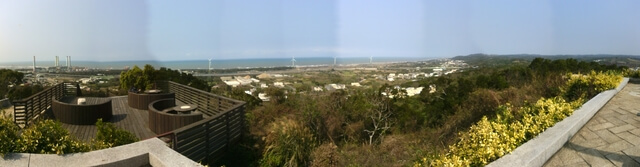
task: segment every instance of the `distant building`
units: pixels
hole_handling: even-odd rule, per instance
[[[413,87],[409,87],[404,90],[407,92],[407,96],[412,97],[410,96],[418,95],[420,94],[424,87],[419,87],[415,88]]]
[[[253,88],[252,89],[244,91],[245,93],[249,95],[253,95],[253,92],[257,91],[255,90],[257,89]]]
[[[82,78],[77,81],[80,82],[84,84],[93,83],[94,82],[93,79],[89,78]]]
[[[230,86],[235,87],[241,84],[239,83],[241,82],[239,82],[235,80],[230,80],[228,81],[224,81],[225,83],[226,84]]]
[[[337,90],[341,89],[345,89],[346,88],[345,84],[329,84],[325,86],[325,89],[329,91]]]
[[[436,92],[436,85],[432,84],[433,85],[429,85],[429,93],[433,93]]]
[[[259,75],[258,74],[257,78],[262,79],[266,79],[271,78],[271,75],[266,73],[263,73]]]
[[[350,86],[359,87],[361,86],[360,83],[355,82],[350,84],[352,85]]]
[[[274,86],[281,88],[285,87],[284,86],[284,83],[282,82],[274,82]]]
[[[220,79],[224,82],[225,81],[229,81],[234,79],[231,77],[220,77]]]
[[[313,91],[319,92],[324,90],[323,89],[321,86],[320,86],[315,86],[314,88],[313,86]]]
[[[252,81],[249,77],[249,79],[242,77],[236,77],[236,79],[240,84],[241,85],[248,85],[252,83]]]
[[[390,81],[394,81],[396,76],[396,74],[394,73],[390,73],[389,75],[388,73],[387,80]]]
[[[266,93],[259,93],[258,96],[258,98],[262,100],[263,101],[270,101],[270,97],[267,96]]]

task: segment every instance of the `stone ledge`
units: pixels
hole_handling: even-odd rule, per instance
[[[76,153],[60,155],[50,154],[13,153],[6,155],[0,162],[0,166],[13,166],[18,167],[23,166],[27,167],[40,166],[104,166],[108,167],[131,166],[137,166],[150,165],[155,167],[188,166],[201,166],[201,165],[167,147],[164,142],[157,138],[154,138],[137,142],[126,145],[83,153]]]
[[[491,167],[502,167],[525,166],[542,166],[569,140],[615,95],[628,83],[629,78],[624,78],[617,88],[602,92],[585,103],[570,116],[550,127],[533,139],[530,140],[517,148],[512,152],[487,165]]]

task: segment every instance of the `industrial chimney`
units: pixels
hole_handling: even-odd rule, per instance
[[[71,71],[71,65],[70,60],[70,56],[67,56],[67,67],[68,71]]]
[[[33,73],[36,73],[36,58],[37,57],[33,56]]]

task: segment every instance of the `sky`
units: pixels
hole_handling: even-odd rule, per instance
[[[27,1],[0,0],[0,62],[31,61],[34,55],[39,60],[53,60],[56,55],[63,61],[65,56],[71,56],[72,60],[91,61],[115,61],[148,60],[165,61],[188,60],[263,58],[313,57],[399,57],[440,58],[478,53],[493,54],[617,54],[640,55],[640,13],[635,9],[640,6],[640,1],[628,0],[613,1],[577,0],[535,0],[431,1],[409,0],[396,1],[380,0],[333,0],[311,1],[289,0],[215,0],[168,1],[116,0],[103,1],[93,0],[49,0]]]

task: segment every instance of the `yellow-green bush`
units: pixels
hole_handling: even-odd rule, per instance
[[[9,120],[4,118],[0,118],[0,156],[4,156],[6,154],[14,151],[16,147],[19,137],[17,133],[18,132],[18,128],[14,123]]]
[[[562,90],[562,93],[564,97],[571,101],[581,98],[589,98],[601,92],[606,90],[613,89],[620,83],[622,79],[622,75],[611,71],[603,72],[599,72],[591,71],[588,75],[584,75],[578,74],[569,75],[569,79],[566,85]]]
[[[455,144],[449,146],[449,151],[445,154],[422,158],[415,166],[483,166],[509,153],[528,140],[533,138],[546,129],[570,115],[578,107],[583,103],[586,92],[581,95],[574,97],[573,101],[567,102],[563,97],[545,98],[541,98],[534,104],[520,108],[517,112],[523,117],[516,119],[511,114],[511,106],[508,104],[500,106],[497,110],[497,115],[495,119],[490,119],[484,117],[467,131],[459,134],[460,138]],[[589,91],[599,92],[610,89],[615,88],[622,78],[621,74],[592,72],[588,75],[573,75],[567,85],[569,91],[579,92],[586,89],[576,89],[570,90],[572,85],[588,86]]]
[[[62,127],[60,123],[52,120],[44,120],[36,123],[28,128],[29,129],[24,130],[19,141],[19,144],[16,150],[17,152],[30,153],[59,154],[71,153],[78,152],[85,152],[90,150],[89,146],[75,139],[70,136],[68,131]]]
[[[118,146],[127,144],[135,142],[139,140],[136,136],[129,132],[121,129],[110,123],[104,123],[100,118],[96,123],[97,129],[96,138],[93,140],[95,149],[106,148]]]
[[[628,68],[623,71],[623,75],[626,77],[635,78],[640,78],[640,70],[633,70]]]
[[[112,124],[108,123],[104,123],[100,120],[95,124],[98,128],[97,135],[93,142],[90,144],[82,142],[72,137],[67,130],[62,127],[61,123],[53,120],[45,120],[39,121],[23,131],[21,135],[18,134],[19,128],[10,120],[4,118],[0,118],[0,155],[3,156],[8,153],[14,152],[19,153],[32,153],[61,154],[72,153],[103,149],[135,142],[139,139],[129,132],[116,127]]]

